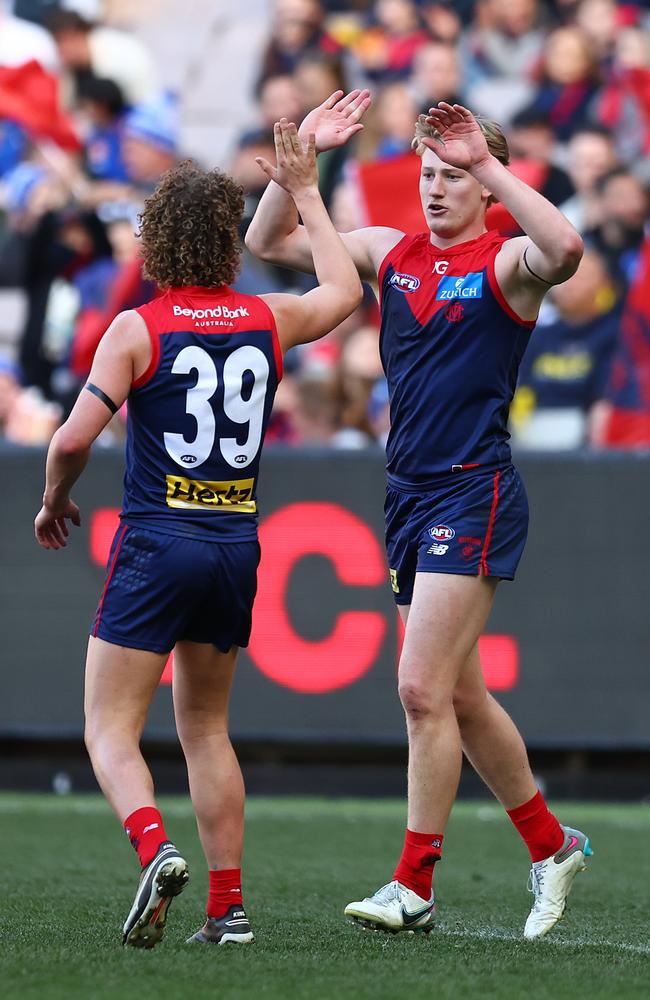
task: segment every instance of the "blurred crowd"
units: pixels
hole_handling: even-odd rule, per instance
[[[579,447],[650,447],[650,253],[646,225],[650,187],[650,2],[618,3],[611,0],[356,0],[269,0],[273,11],[251,103],[251,113],[234,142],[227,168],[246,190],[242,238],[267,182],[253,157],[273,158],[272,125],[281,115],[297,121],[336,90],[369,87],[374,97],[362,131],[348,145],[319,157],[321,191],[339,231],[347,231],[368,223],[360,176],[371,165],[377,178],[408,166],[415,118],[440,100],[456,101],[500,122],[509,140],[514,170],[562,209],[583,236],[587,249],[576,276],[549,292],[525,357],[510,419],[515,447],[558,450]],[[140,304],[156,292],[142,277],[135,233],[143,200],[165,170],[180,158],[178,99],[161,89],[153,56],[133,35],[102,23],[100,0],[0,2],[0,288],[22,288],[27,311],[16,351],[0,355],[0,436],[18,443],[44,443],[67,412],[86,376],[99,338],[118,311]],[[324,340],[289,353],[269,431],[269,441],[321,447],[362,447],[384,441],[388,430],[388,394],[379,359],[377,301],[369,286],[361,309]],[[247,293],[305,290],[314,279],[263,263],[244,251],[237,287]],[[118,415],[105,439],[123,435],[123,416]],[[516,234],[512,218],[498,222]]]

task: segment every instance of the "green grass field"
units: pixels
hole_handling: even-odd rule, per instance
[[[151,952],[122,949],[119,936],[137,881],[137,862],[117,822],[99,797],[0,795],[1,864],[0,869],[0,996],[6,999],[57,998],[165,1000],[288,998],[317,1000],[431,998],[645,998],[650,997],[650,961],[647,847],[650,830],[650,806],[561,805],[559,816],[590,833],[595,852],[590,871],[577,877],[565,921],[543,942],[525,943],[520,935],[531,898],[526,891],[527,854],[497,806],[459,804],[449,827],[444,860],[435,874],[439,913],[437,930],[429,936],[390,936],[364,932],[341,918],[344,904],[387,880],[402,841],[404,804],[388,800],[257,799],[249,802],[245,867],[245,899],[258,941],[250,947],[188,947],[183,942],[202,922],[207,878],[188,801],[176,798],[160,800],[168,831],[190,862],[191,884],[171,908],[165,941]]]

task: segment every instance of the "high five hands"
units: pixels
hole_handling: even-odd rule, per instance
[[[269,179],[276,182],[294,197],[311,188],[317,188],[318,176],[316,161],[316,139],[313,132],[309,135],[307,147],[303,146],[295,124],[283,118],[274,124],[274,140],[276,156],[276,167],[262,157],[255,157],[256,161]]]
[[[340,90],[334,92],[319,106],[307,114],[299,129],[299,134],[304,141],[313,132],[316,137],[316,151],[321,152],[344,145],[354,135],[364,129],[360,121],[371,104],[372,99],[369,91],[356,89],[347,94]]]
[[[429,114],[420,116],[420,120],[436,129],[439,139],[423,137],[421,141],[437,155],[441,160],[458,169],[469,170],[489,161],[491,157],[485,137],[474,115],[466,108],[457,104],[451,105],[445,102],[439,102],[438,106],[429,109]]]

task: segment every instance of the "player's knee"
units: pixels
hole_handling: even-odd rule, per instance
[[[440,697],[432,687],[418,680],[406,679],[399,682],[399,696],[404,710],[409,720],[416,722],[435,717],[439,713],[444,710],[444,704]]]

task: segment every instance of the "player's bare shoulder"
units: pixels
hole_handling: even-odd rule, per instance
[[[94,370],[109,368],[115,363],[121,360],[130,361],[134,379],[145,371],[150,363],[152,354],[151,337],[145,320],[135,308],[119,313],[113,320],[102,337],[97,349],[93,365]]]
[[[361,278],[371,281],[376,279],[382,263],[391,250],[402,240],[405,234],[400,230],[389,227],[377,227],[364,228],[347,233],[340,233],[341,237],[357,266]]]

